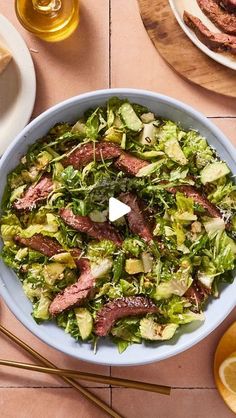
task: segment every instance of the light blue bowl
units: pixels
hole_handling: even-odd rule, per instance
[[[100,340],[96,355],[88,343],[78,343],[53,323],[37,325],[31,316],[31,304],[24,294],[20,283],[15,273],[0,261],[0,292],[7,305],[19,320],[31,331],[44,342],[57,349],[76,358],[95,363],[110,365],[132,365],[143,364],[161,360],[177,354],[189,348],[204,338],[219,325],[235,306],[236,298],[236,282],[223,288],[219,299],[215,300],[208,304],[205,314],[206,318],[204,323],[196,323],[183,326],[180,330],[176,338],[166,343],[131,345],[123,354],[119,354],[116,347],[108,340]],[[62,121],[75,122],[87,108],[103,105],[111,96],[118,96],[144,105],[160,116],[178,122],[185,128],[198,130],[218,152],[222,159],[226,161],[234,174],[236,174],[236,151],[228,140],[219,129],[202,115],[187,105],[168,97],[147,91],[121,88],[120,89],[102,90],[84,94],[65,101],[49,109],[30,123],[17,137],[5,153],[0,162],[0,200],[2,200],[7,174],[18,164],[20,157],[26,153],[28,146],[44,135],[56,123]]]

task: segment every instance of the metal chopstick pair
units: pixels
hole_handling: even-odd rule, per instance
[[[0,324],[0,332],[1,332],[13,341],[19,346],[24,349],[36,359],[43,363],[46,367],[36,365],[5,360],[0,360],[0,365],[2,365],[45,373],[53,374],[59,376],[87,398],[93,402],[111,416],[115,418],[123,418],[105,403],[99,399],[76,381],[72,377],[87,381],[91,381],[101,383],[122,386],[128,388],[134,388],[136,389],[150,391],[162,394],[169,395],[171,389],[170,387],[123,379],[116,378],[71,370],[63,369],[59,369],[52,363],[21,340]]]

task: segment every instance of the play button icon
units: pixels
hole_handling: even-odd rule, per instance
[[[109,199],[109,219],[112,223],[113,222],[117,220],[123,216],[127,214],[131,211],[131,208],[127,205],[123,203],[117,199],[112,197],[112,198]]]

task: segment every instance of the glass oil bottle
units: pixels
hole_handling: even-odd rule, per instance
[[[79,23],[79,4],[78,0],[15,0],[15,8],[18,19],[24,28],[45,41],[52,42],[62,41],[71,35],[77,27]]]

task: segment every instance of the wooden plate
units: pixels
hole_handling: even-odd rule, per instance
[[[236,351],[236,322],[234,322],[228,329],[222,337],[219,342],[215,353],[214,364],[214,376],[217,388],[220,394],[227,405],[235,414],[236,412],[236,394],[231,393],[222,383],[219,376],[219,368],[222,362],[231,354]]]
[[[210,90],[227,96],[236,97],[236,71],[225,67],[209,58],[192,43],[181,29],[174,16],[170,7],[168,0],[138,0],[140,8],[140,13],[145,27],[151,39],[159,53],[174,70],[180,75],[189,81]]]

